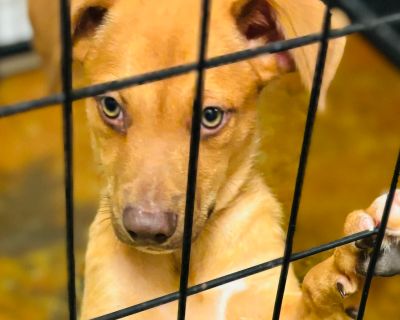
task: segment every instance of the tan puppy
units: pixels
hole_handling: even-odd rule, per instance
[[[110,93],[87,100],[87,113],[95,150],[104,181],[103,194],[98,213],[91,227],[86,260],[85,287],[81,318],[88,319],[178,290],[179,276],[190,131],[191,107],[193,102],[195,73]],[[259,90],[275,77],[292,70],[295,62],[306,85],[310,87],[317,50],[317,45],[297,49],[292,52],[264,56],[206,71],[202,135],[193,235],[190,286],[281,256],[284,248],[280,206],[253,167],[258,138],[255,103]],[[193,61],[197,58],[200,8],[199,0],[72,0],[74,55],[87,84],[97,84]],[[324,9],[319,0],[214,0],[212,7],[208,57],[229,53],[273,41],[320,31]],[[359,259],[361,250],[352,244],[336,250],[333,256],[311,270],[306,277],[301,290],[292,270],[289,274],[281,319],[347,319],[343,297],[355,295],[360,288],[367,259]],[[191,297],[188,301],[187,319],[271,319],[280,269],[276,268]],[[398,193],[390,224],[392,235],[385,240],[386,252],[378,265],[380,274],[393,274],[399,271],[397,242],[400,198]],[[366,211],[357,211],[349,215],[345,225],[346,235],[379,225],[382,200]],[[330,42],[322,95],[322,101],[343,52],[344,39]],[[176,319],[177,303],[171,303],[130,317],[130,319]],[[36,31],[40,32],[42,13],[52,0],[31,0],[31,13]],[[48,49],[57,47],[43,32],[36,39],[36,45],[45,57],[53,56]],[[334,18],[333,25],[339,26],[340,22]],[[359,246],[368,247],[364,241]]]

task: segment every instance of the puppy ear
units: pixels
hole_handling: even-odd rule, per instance
[[[287,39],[306,35],[308,34],[321,32],[323,18],[325,10],[325,6],[320,0],[298,0],[294,1],[288,0],[269,0],[277,15],[277,18]],[[346,39],[343,37],[334,40],[330,40],[329,44],[320,96],[320,104],[323,108],[325,104],[327,91],[331,82],[334,77],[339,64],[343,55]],[[319,44],[313,44],[292,50],[292,54],[296,63],[302,79],[308,89],[311,89],[314,72],[318,51]],[[347,24],[347,20],[344,15],[337,11],[332,12],[331,28],[340,28]]]
[[[73,11],[72,20],[73,31],[72,29],[73,53],[75,61],[83,61],[90,47],[90,44],[99,28],[104,22],[106,15],[108,11],[108,7],[101,5],[93,5],[91,6],[83,7]]]
[[[325,8],[324,4],[319,0],[239,0],[234,4],[233,9],[239,30],[249,41],[260,40],[267,42],[293,38],[315,33],[321,32],[322,24]],[[293,59],[303,81],[307,88],[311,88],[318,50],[318,44],[313,44],[290,50],[290,53],[279,53],[274,55],[281,71],[291,71],[291,58]],[[329,41],[329,45],[320,97],[320,105],[325,106],[326,92],[335,74],[343,53],[345,44],[345,37]],[[345,18],[334,12],[332,19],[332,28],[342,27],[346,22]]]

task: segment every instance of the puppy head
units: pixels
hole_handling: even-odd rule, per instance
[[[103,175],[115,232],[121,241],[149,252],[166,252],[180,247],[182,242],[192,110],[196,74],[189,74],[104,94],[88,100],[87,109],[89,124],[93,135],[94,147]],[[257,142],[255,100],[261,87],[278,75],[292,70],[295,62],[307,85],[312,75],[310,64],[315,58],[315,49],[311,46],[292,53],[283,53],[255,58],[206,71],[201,137],[193,231],[193,238],[197,237],[211,216],[229,205],[241,191],[250,175]],[[83,68],[88,84],[96,84],[195,61],[197,57],[200,13],[198,1],[176,0],[167,1],[113,0],[88,0],[74,2],[73,11],[74,58]],[[253,0],[243,1],[221,0],[213,2],[207,57],[211,57],[245,49],[252,46],[320,30],[323,8],[318,1],[298,1],[315,3],[299,13],[297,5],[288,5],[291,1],[269,1]],[[333,75],[344,43],[340,40],[339,49],[331,50],[327,68]],[[312,16],[319,21],[306,24]]]

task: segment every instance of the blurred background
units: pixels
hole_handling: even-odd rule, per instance
[[[343,224],[346,214],[355,209],[367,207],[375,197],[386,191],[389,185],[400,142],[400,73],[358,35],[349,37],[343,61],[329,93],[327,110],[318,113],[305,182],[295,240],[295,251],[303,250],[341,237]],[[63,181],[62,128],[60,108],[50,107],[44,109],[0,119],[0,280],[0,320],[17,319],[67,319]],[[259,102],[260,122],[262,141],[257,163],[267,182],[280,201],[287,217],[290,209],[309,96],[302,86],[297,74],[290,74],[271,84],[265,89]],[[98,196],[98,182],[85,123],[85,114],[82,102],[77,102],[74,109],[74,133],[75,213],[78,299],[82,288],[83,257],[87,238],[87,228],[95,213]],[[37,56],[32,52],[9,56],[0,60],[0,106],[44,96],[47,90],[46,79]],[[400,277],[374,279],[365,319],[400,319]],[[32,38],[24,0],[0,0],[0,46],[10,46]],[[329,252],[294,263],[300,280],[310,267],[327,256]]]

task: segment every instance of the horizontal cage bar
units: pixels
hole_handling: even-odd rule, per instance
[[[130,86],[134,86],[152,82],[195,71],[198,67],[197,63],[189,63],[139,75],[120,80],[104,83],[75,90],[71,93],[74,101],[89,97],[124,88]],[[274,42],[267,45],[211,58],[205,62],[205,68],[208,69],[245,60],[260,55],[270,53],[275,53],[314,43],[321,41],[322,36],[320,33],[316,33],[297,38]],[[61,103],[64,101],[64,94],[56,94],[42,98],[0,107],[0,118]],[[400,13],[396,13],[391,15],[379,18],[363,23],[356,23],[340,29],[334,29],[329,32],[329,39],[333,39],[374,28],[383,24],[400,23]]]
[[[189,296],[229,283],[233,281],[253,275],[279,266],[284,262],[282,257],[254,266],[214,279],[188,288],[187,292]],[[92,319],[93,320],[112,320],[117,319],[141,312],[176,300],[179,298],[179,292],[175,292],[129,307]],[[370,231],[365,231],[344,237],[340,239],[296,253],[292,254],[290,258],[291,262],[299,260],[346,244],[369,237],[378,233],[378,229]]]

